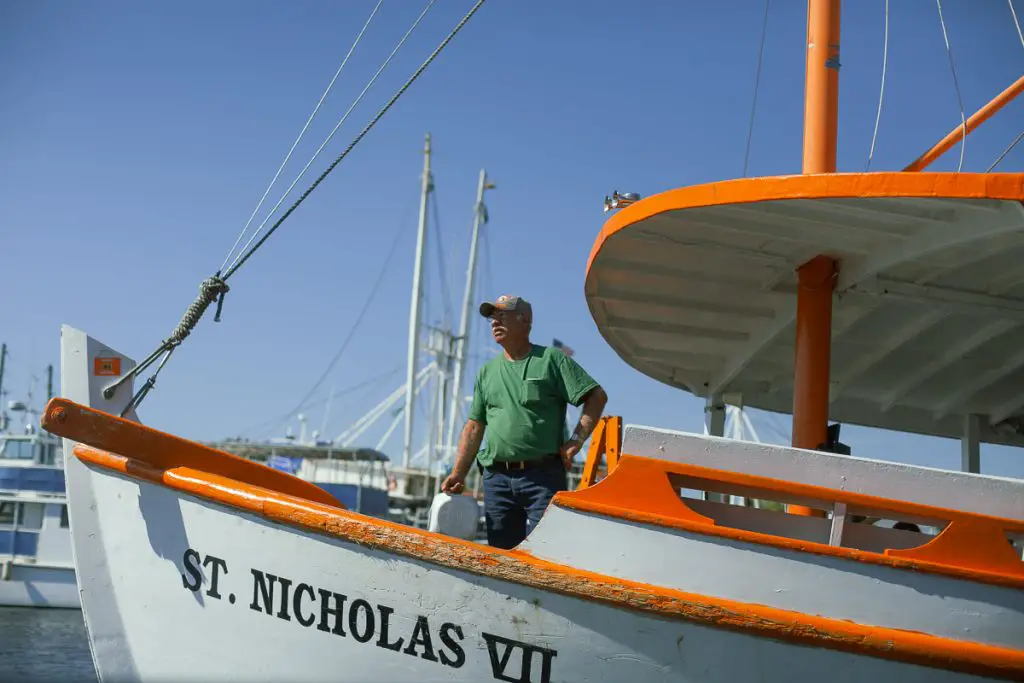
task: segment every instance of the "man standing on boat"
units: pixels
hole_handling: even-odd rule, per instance
[[[606,392],[579,364],[560,350],[531,343],[530,339],[533,317],[531,304],[520,297],[506,295],[480,305],[480,314],[491,320],[492,335],[504,352],[483,366],[477,374],[469,416],[459,440],[455,466],[440,488],[444,493],[461,493],[475,458],[483,478],[485,515],[489,545],[500,548],[512,548],[519,544],[537,524],[555,493],[567,489],[567,472],[585,440],[589,437],[607,402]],[[583,406],[581,418],[568,440],[565,419],[567,405]],[[487,446],[479,450],[486,430]]]

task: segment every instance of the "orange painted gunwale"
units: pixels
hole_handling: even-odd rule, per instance
[[[607,240],[616,233],[655,215],[672,210],[790,199],[871,198],[927,198],[984,199],[1024,201],[1024,173],[992,173],[879,172],[875,173],[832,173],[735,179],[673,189],[638,201],[620,210],[605,223],[593,246],[586,265],[586,277],[588,281],[595,260]]]
[[[599,483],[579,491],[557,493],[554,504],[648,523],[818,554],[836,555],[852,560],[953,576],[958,578],[1013,587],[1024,587],[1019,561],[1010,569],[996,566],[988,570],[939,556],[925,549],[927,559],[908,557],[908,550],[886,555],[717,526],[709,519],[692,511],[672,490],[668,476],[675,473],[788,493],[796,496],[821,499],[919,516],[960,521],[1024,534],[1024,523],[860,494],[636,456],[622,455],[608,476]],[[116,453],[144,454],[149,466],[161,471],[184,467],[307,500],[337,505],[335,499],[314,484],[244,459],[60,398],[50,400],[41,425],[52,433]],[[612,443],[617,444],[618,435],[612,435]]]
[[[884,627],[876,627],[656,587],[552,563],[518,550],[503,550],[447,537],[439,544],[437,534],[365,516],[328,505],[312,502],[188,467],[163,470],[134,459],[78,443],[72,452],[83,462],[231,507],[260,515],[272,521],[454,569],[605,604],[778,640],[908,663],[1024,682],[1024,651]]]
[[[942,534],[925,545],[891,554],[885,554],[794,539],[728,527],[716,526],[713,521],[689,508],[672,487],[669,476],[675,474],[790,494],[796,496],[837,502],[916,516],[950,521],[947,532],[955,523],[1024,534],[1023,522],[804,484],[668,461],[623,454],[615,470],[600,482],[585,489],[557,494],[552,502],[562,507],[666,527],[790,550],[830,556],[866,563],[950,576],[955,578],[1020,589],[1024,589],[1024,563],[1017,558],[1014,564],[999,561],[1014,554],[1005,539],[992,551],[994,558],[986,554],[987,545],[980,548],[981,560],[973,566],[965,565],[961,558],[940,554],[938,558],[925,549],[937,543]],[[911,551],[917,550],[932,559],[916,559]]]
[[[283,472],[233,454],[153,429],[142,424],[85,407],[58,396],[49,401],[41,425],[54,434],[92,445],[97,448],[117,452],[130,448],[132,452],[145,452],[150,464],[161,469],[169,469],[182,466],[200,469],[235,480],[246,481],[264,487],[333,506],[344,507],[334,496],[314,484]]]

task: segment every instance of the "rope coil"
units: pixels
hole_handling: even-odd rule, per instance
[[[161,343],[157,349],[144,360],[115,381],[103,389],[103,396],[108,399],[112,398],[118,387],[142,372],[162,356],[162,360],[154,373],[132,398],[122,413],[122,417],[138,405],[154,386],[156,378],[169,359],[171,354],[190,334],[197,325],[211,304],[218,303],[214,321],[219,322],[225,297],[230,288],[219,273],[206,279],[200,284],[198,296],[189,306],[170,336]]]
[[[176,327],[165,343],[165,348],[176,346],[189,336],[211,304],[218,302],[215,321],[219,322],[225,294],[231,289],[224,280],[217,274],[206,279],[200,284],[199,293],[194,301],[189,306]]]

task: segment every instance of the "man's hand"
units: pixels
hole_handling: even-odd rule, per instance
[[[453,472],[441,483],[441,491],[450,494],[457,494],[463,491],[465,484],[465,477]]]
[[[446,477],[441,486],[441,491],[450,494],[461,493],[465,487],[465,480],[479,449],[484,433],[484,425],[470,418],[466,423],[461,434],[458,449],[458,454],[451,474]]]
[[[580,450],[582,442],[576,438],[573,438],[561,445],[560,452],[566,471],[570,471],[572,466],[573,459]]]

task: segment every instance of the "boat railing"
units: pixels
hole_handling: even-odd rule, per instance
[[[602,416],[598,421],[591,435],[589,449],[576,490],[581,490],[592,486],[614,469],[617,464],[622,445],[622,418],[618,416]]]
[[[803,551],[889,565],[928,569],[965,578],[1024,586],[1024,563],[1020,554],[1024,537],[1024,521],[879,496],[870,494],[687,463],[666,457],[656,458],[615,451],[616,418],[607,420],[588,454],[588,465],[595,470],[603,454],[609,461],[609,476],[556,499],[560,506],[666,527],[791,550]],[[786,511],[791,504],[825,512],[822,517],[791,514]],[[740,501],[760,500],[770,505],[753,506]],[[607,449],[609,434],[613,448]]]
[[[1024,522],[1024,480],[918,466],[903,462],[872,459],[856,456],[683,432],[628,424],[623,428],[620,452],[672,462],[709,468],[718,472],[756,476],[775,481],[869,495],[882,499],[914,503],[932,508],[948,508],[976,514]]]

